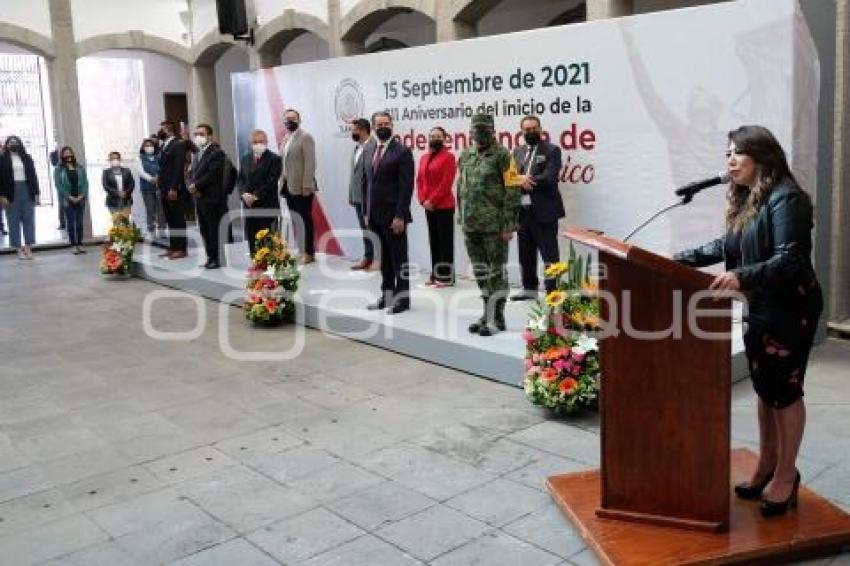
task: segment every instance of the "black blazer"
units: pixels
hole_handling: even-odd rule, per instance
[[[278,184],[282,171],[282,161],[280,156],[267,149],[261,156],[257,164],[252,152],[243,155],[240,161],[240,167],[238,179],[240,194],[251,193],[258,199],[252,208],[280,208],[278,193]]]
[[[528,159],[531,149],[526,145],[515,148],[512,153],[520,174],[529,174],[536,184],[530,193],[531,199],[531,211],[538,222],[553,222],[565,216],[565,210],[560,192],[558,187],[562,161],[560,148],[548,142],[540,141],[537,151],[531,164],[524,171],[523,166]]]
[[[813,209],[810,199],[791,179],[785,179],[773,188],[768,198],[755,217],[744,227],[740,237],[741,258],[729,257],[726,252],[726,236],[716,239],[702,246],[675,254],[674,259],[684,264],[696,267],[703,267],[724,261],[727,271],[732,271],[738,276],[742,289],[750,295],[750,312],[767,310],[773,319],[780,318],[787,309],[789,302],[799,298],[796,294],[797,286],[810,286],[817,280],[811,260],[812,245]]]
[[[403,218],[407,224],[412,221],[410,206],[414,190],[414,162],[411,150],[402,145],[397,139],[393,139],[384,147],[384,153],[375,172],[372,165],[375,154],[378,150],[378,144],[364,150],[364,165],[363,169],[364,189],[364,203],[366,215],[374,222],[383,224],[390,222],[395,218]]]
[[[202,153],[200,159],[193,162],[191,178],[197,192],[197,199],[200,204],[221,204],[227,201],[223,185],[223,178],[225,155],[218,144],[213,143]]]
[[[158,186],[162,193],[164,199],[169,191],[174,190],[180,193],[185,191],[184,174],[186,151],[187,151],[186,144],[182,139],[175,137],[166,145],[162,149],[160,153],[160,170],[158,176]]]
[[[0,153],[0,196],[7,198],[10,203],[14,200],[14,173],[11,155],[7,150]],[[24,166],[26,181],[31,195],[34,202],[39,194],[39,184],[32,157],[28,154],[20,154]]]
[[[106,193],[106,206],[113,208],[120,208],[129,206],[133,203],[131,194],[135,187],[135,182],[131,172],[128,168],[121,167],[122,181],[123,189],[127,195],[123,200],[118,195],[117,181],[111,167],[102,170],[102,185]]]

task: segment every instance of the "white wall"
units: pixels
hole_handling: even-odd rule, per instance
[[[719,3],[726,0],[633,0],[634,4],[634,14],[641,14],[657,11],[691,7]]]
[[[485,36],[533,29],[543,27],[558,16],[582,3],[582,0],[504,0],[482,17],[478,24],[478,36]]]
[[[326,0],[255,0],[258,23],[262,25],[283,14],[286,9],[293,9],[314,16],[326,22],[328,19]]]
[[[234,163],[238,162],[237,157],[236,141],[234,125],[234,115],[230,73],[246,71],[250,69],[249,57],[246,51],[238,47],[232,47],[219,58],[215,65],[216,85],[218,100],[219,130],[215,134],[222,147]]]
[[[194,39],[196,43],[209,33],[218,29],[218,20],[216,8],[216,0],[193,0],[192,4],[193,20],[192,28]]]
[[[329,47],[328,43],[312,33],[306,32],[300,35],[288,44],[281,52],[281,65],[309,62],[329,58]]]
[[[159,54],[136,50],[107,50],[98,53],[92,57],[137,59],[142,61],[145,88],[146,124],[146,133],[149,134],[157,131],[160,123],[164,118],[164,112],[163,93],[188,93],[188,67],[183,63],[171,58]]]
[[[46,36],[51,37],[52,33],[48,0],[0,0],[0,21],[16,25],[36,32]]]
[[[71,0],[75,39],[79,41],[91,37],[104,34],[121,33],[131,30],[139,30],[149,35],[158,36],[188,46],[188,36],[184,40],[183,35],[186,30],[181,22],[180,12],[187,10],[187,0],[131,0]],[[17,0],[26,3],[30,0]]]
[[[424,14],[416,12],[398,14],[392,17],[379,26],[365,41],[365,45],[369,46],[372,42],[382,37],[386,37],[400,41],[411,47],[430,44],[436,42],[436,26],[434,21]]]

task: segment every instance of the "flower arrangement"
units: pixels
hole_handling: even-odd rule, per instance
[[[112,225],[108,232],[108,242],[103,245],[100,266],[101,273],[105,275],[129,275],[135,244],[142,239],[141,231],[130,219],[129,215],[125,212],[117,212],[112,215]]]
[[[596,284],[590,279],[590,257],[577,257],[571,244],[569,262],[550,264],[545,271],[546,278],[556,278],[557,288],[531,308],[524,335],[526,346],[524,389],[531,402],[562,415],[572,414],[584,409],[595,409],[598,405],[600,370],[598,342],[592,334],[599,326],[599,304]]]
[[[246,290],[247,294],[243,304],[243,309],[247,320],[259,324],[275,324],[293,319],[295,307],[292,297],[297,290],[300,275],[294,258],[280,235],[264,229],[257,232],[255,240],[255,252],[247,276]]]

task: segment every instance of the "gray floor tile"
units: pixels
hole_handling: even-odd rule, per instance
[[[493,480],[496,476],[423,448],[410,445],[399,445],[380,450],[363,461],[364,466],[407,487],[439,501],[448,499],[458,494]]]
[[[497,564],[501,566],[556,566],[561,563],[562,559],[502,532],[492,532],[485,535],[471,542],[432,561],[432,566],[481,566]]]
[[[537,510],[521,518],[502,528],[502,530],[520,539],[533,544],[538,547],[565,558],[575,554],[584,548],[585,544],[581,537],[572,527],[569,521],[555,504],[550,502],[546,507]]]
[[[500,479],[491,482],[449,499],[445,504],[472,517],[496,527],[500,527],[513,521],[527,514],[545,507],[551,500],[549,496],[539,491],[512,481]]]
[[[284,564],[293,564],[298,563],[357,538],[366,533],[353,524],[321,508],[317,508],[300,515],[278,522],[248,534],[246,538]]]
[[[352,495],[326,504],[329,509],[365,529],[371,531],[402,519],[436,504],[436,502],[415,491],[406,488],[392,481],[387,481],[359,491]]]
[[[304,566],[413,566],[417,565],[422,566],[424,563],[371,535],[366,535],[351,542],[347,543],[304,562]]]
[[[276,566],[281,564],[243,538],[236,538],[191,555],[170,564],[169,566]]]
[[[284,518],[299,514],[317,505],[309,496],[295,489],[283,486],[260,474],[242,466],[235,466],[230,468],[222,469],[180,484],[176,488],[179,492],[208,513],[240,533],[246,533]]]
[[[377,530],[375,534],[381,538],[390,542],[419,559],[429,561],[480,536],[491,529],[488,525],[442,505],[436,505],[407,518]]]
[[[91,546],[107,539],[108,535],[90,520],[80,515],[74,515],[57,521],[39,526],[21,533],[0,537],[0,556],[6,564],[17,566],[27,566],[41,562]]]

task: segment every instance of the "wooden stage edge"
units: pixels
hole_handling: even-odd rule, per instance
[[[781,517],[762,519],[757,502],[740,500],[732,492],[731,485],[746,478],[756,462],[756,455],[747,449],[736,449],[732,451],[730,492],[731,504],[730,528],[728,532],[715,533],[660,526],[598,517],[596,511],[600,502],[600,471],[593,471],[551,476],[547,480],[547,487],[560,508],[572,522],[603,564],[614,566],[693,564],[775,564],[837,554],[850,549],[850,515],[809,489],[800,487],[798,508]]]

